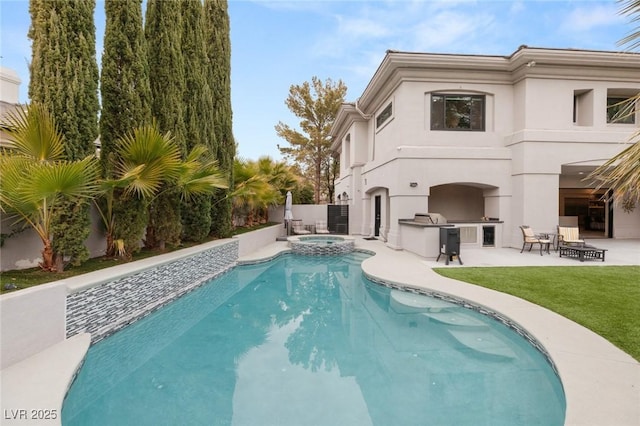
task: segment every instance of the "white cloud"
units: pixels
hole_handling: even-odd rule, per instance
[[[509,14],[513,15],[517,14],[525,10],[526,8],[523,1],[513,1],[509,9]]]
[[[616,4],[609,4],[605,5],[594,5],[577,8],[571,11],[567,17],[563,21],[562,26],[566,31],[585,32],[598,28],[609,26],[619,25],[624,23],[624,18],[618,12]]]
[[[321,12],[327,9],[325,8],[330,2],[314,0],[248,0],[254,3],[269,9],[283,11],[310,12]],[[235,2],[244,1],[248,1],[246,0],[229,0]]]
[[[464,49],[465,45],[468,45],[475,41],[482,39],[485,34],[488,33],[494,21],[494,17],[488,13],[468,14],[451,11],[444,11],[418,24],[412,29],[413,37],[413,46],[412,50],[425,51],[448,51]]]
[[[391,31],[380,20],[358,17],[350,17],[338,16],[337,19],[338,23],[337,32],[340,36],[353,37],[360,39],[380,38],[389,35]]]

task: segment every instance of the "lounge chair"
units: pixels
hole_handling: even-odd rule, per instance
[[[529,250],[530,252],[534,244],[540,244],[540,255],[542,256],[544,247],[548,254],[549,250],[549,246],[551,242],[547,235],[543,234],[535,234],[531,228],[525,224],[520,226],[523,236],[523,245],[521,250],[521,254],[524,251],[526,244],[530,244]]]
[[[316,234],[329,234],[330,232],[327,226],[327,222],[323,220],[317,220],[315,224],[315,230]]]
[[[302,220],[292,220],[292,229],[294,234],[301,235],[309,234],[312,232],[304,228],[304,226],[302,222]]]
[[[586,242],[579,236],[579,227],[564,227],[558,226],[558,246],[563,245],[574,245],[583,246]]]

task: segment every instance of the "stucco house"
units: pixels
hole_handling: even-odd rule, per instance
[[[8,113],[19,106],[19,86],[21,81],[18,75],[14,70],[1,66],[0,67],[0,117],[4,117]],[[4,147],[9,145],[7,141],[7,135],[0,128],[0,147]]]
[[[333,152],[340,157],[340,175],[335,188],[341,202],[349,205],[349,227],[351,233],[378,237],[394,248],[409,250],[424,256],[436,256],[438,252],[437,236],[431,228],[411,223],[417,213],[439,213],[432,218],[460,227],[462,245],[518,247],[523,244],[519,225],[528,225],[538,232],[554,232],[561,222],[578,223],[582,232],[594,238],[640,238],[640,207],[629,213],[616,204],[601,201],[603,191],[595,192],[593,184],[583,179],[595,168],[627,147],[640,126],[640,114],[636,106],[634,114],[621,120],[614,116],[619,102],[640,93],[640,53],[521,47],[509,56],[416,53],[388,51],[363,93],[356,101],[342,104],[331,131]]]

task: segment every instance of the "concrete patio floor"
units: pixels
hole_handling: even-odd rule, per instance
[[[591,331],[557,314],[521,299],[477,286],[442,277],[433,271],[433,267],[542,266],[583,266],[640,265],[640,240],[600,240],[588,241],[595,246],[608,249],[605,262],[591,260],[583,262],[574,259],[562,258],[555,252],[541,256],[535,249],[521,253],[517,248],[461,248],[462,266],[453,261],[446,266],[444,260],[425,259],[404,251],[392,250],[381,241],[370,241],[356,236],[356,247],[376,253],[374,257],[365,260],[362,265],[364,273],[376,279],[411,287],[430,290],[472,302],[503,314],[524,328],[544,346],[555,363],[564,387],[567,404],[565,425],[587,425],[640,426],[640,363]],[[68,340],[0,372],[2,389],[1,408],[3,413],[18,414],[15,410],[57,410],[57,418],[47,421],[2,417],[2,425],[60,424],[60,412],[64,395],[76,369],[80,365],[88,346],[88,336],[81,335]],[[287,242],[277,242],[240,259],[239,263],[268,259],[288,250]],[[53,372],[51,366],[57,366]]]

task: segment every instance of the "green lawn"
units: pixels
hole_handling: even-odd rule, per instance
[[[600,335],[636,359],[640,361],[640,266],[573,266],[571,267],[509,267],[434,269],[438,273],[447,277],[489,288],[513,295],[547,308],[582,325]]]

